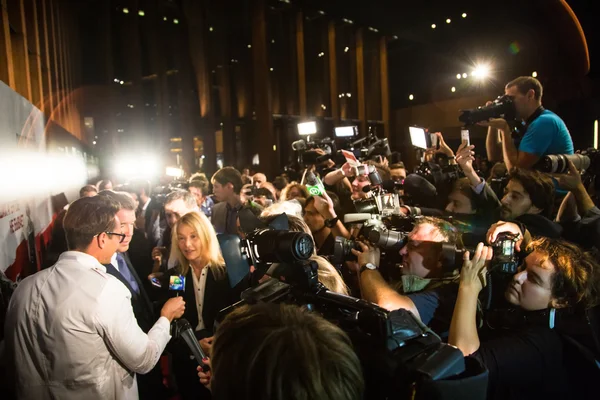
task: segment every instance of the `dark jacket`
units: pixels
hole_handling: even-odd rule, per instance
[[[138,285],[140,293],[136,293],[131,287],[129,283],[112,264],[105,264],[107,273],[112,275],[124,284],[125,286],[130,292],[132,296],[131,300],[134,313],[139,326],[147,334],[159,317],[154,312],[153,305],[149,298],[145,288],[144,283],[137,273],[127,253],[121,253],[130,270],[133,277],[136,281]]]

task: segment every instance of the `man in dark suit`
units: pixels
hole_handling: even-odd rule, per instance
[[[151,329],[156,318],[153,305],[149,298],[145,288],[145,280],[141,280],[132,263],[128,252],[134,232],[136,218],[135,213],[135,203],[129,195],[123,192],[108,191],[101,191],[98,195],[108,197],[118,202],[121,206],[117,216],[121,223],[120,232],[113,232],[117,235],[121,235],[121,241],[116,253],[112,257],[111,262],[105,265],[107,273],[120,280],[131,293],[131,302],[134,314],[140,328],[146,333]],[[162,384],[162,373],[160,369],[160,362],[147,374],[138,376],[138,389],[140,399],[164,399],[168,398],[167,388]]]
[[[243,204],[240,199],[240,194],[243,185],[241,175],[234,167],[224,167],[219,170],[213,175],[212,180],[214,196],[219,203],[214,206],[211,221],[217,234],[227,233],[228,234],[237,234],[237,215]]]

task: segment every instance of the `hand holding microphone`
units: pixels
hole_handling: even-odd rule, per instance
[[[193,331],[189,322],[185,319],[181,319],[176,321],[177,329],[179,333],[179,337],[182,338],[190,350],[200,367],[202,367],[203,371],[206,372],[210,370],[210,366],[206,361],[207,357],[200,345]]]

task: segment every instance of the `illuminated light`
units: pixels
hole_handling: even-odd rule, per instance
[[[175,24],[179,24],[179,20],[177,19],[173,19],[173,23]]]
[[[378,29],[372,27],[368,27],[369,30],[376,33],[379,32]]]
[[[249,44],[248,43],[247,48],[251,49],[249,48],[252,48],[252,46],[253,45]]]
[[[479,65],[472,71],[472,76],[475,77],[480,80],[484,79],[488,77],[490,73],[490,67],[487,65]]]
[[[410,101],[414,100],[414,95],[412,94],[409,95],[409,100],[412,100]]]
[[[271,43],[274,44],[275,42],[274,38],[273,40],[272,38]]]
[[[349,47],[346,46],[344,49],[344,52],[348,52],[349,51]]]
[[[145,12],[143,10],[139,10],[138,13],[139,16],[145,16]]]
[[[394,40],[397,40],[398,38],[397,34],[396,36],[395,34],[393,37]]]
[[[166,175],[170,177],[176,178],[180,178],[183,177],[183,171],[181,168],[175,167],[166,167]]]
[[[327,108],[324,104],[321,104],[321,108],[324,110],[328,109]]]
[[[97,143],[95,140],[91,143],[94,145],[98,144]]]
[[[277,146],[275,145],[273,145],[273,151],[276,151],[277,150]]]
[[[209,26],[209,31],[212,32],[213,32],[214,28],[211,26],[210,28]]]
[[[449,24],[451,23],[451,19],[449,17],[447,20],[446,18],[446,23]]]
[[[351,97],[351,93],[346,93],[347,98],[348,97]]]
[[[538,74],[537,71],[533,71],[532,73],[532,77],[537,78]]]
[[[128,8],[123,8],[123,10],[122,10],[124,14],[128,14],[129,12]]]
[[[468,74],[467,73],[463,73],[462,76],[462,78],[467,78],[468,76]]]
[[[457,80],[458,79],[461,79],[461,74],[460,73],[456,75]]]
[[[436,27],[436,24],[432,24],[431,27],[432,29],[436,29],[437,25]]]
[[[161,173],[160,168],[161,163],[157,157],[150,155],[130,155],[115,160],[114,167],[115,165],[114,171],[117,176],[122,180],[132,179],[137,177],[142,178],[147,178],[149,179],[157,177]]]
[[[168,19],[165,15],[163,18],[163,21],[167,21]]]
[[[270,71],[273,72],[274,70],[274,68],[270,68]]]
[[[467,13],[462,13],[462,18],[466,18],[467,17]]]
[[[121,80],[119,83],[122,85],[124,84],[124,81]]]
[[[321,15],[325,15],[325,12],[321,10],[320,10],[317,12]]]
[[[452,93],[456,92],[456,88],[455,87],[451,87],[451,92],[454,92]]]
[[[352,24],[355,23],[351,20],[344,18],[343,17],[342,21],[348,24]]]
[[[315,134],[317,131],[316,122],[312,121],[311,122],[299,123],[297,126],[299,135],[308,135]]]
[[[593,144],[595,149],[598,149],[598,134],[599,122],[600,121],[596,120],[594,122],[594,135]]]

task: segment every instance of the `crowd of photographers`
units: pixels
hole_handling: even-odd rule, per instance
[[[505,96],[460,116],[465,123],[489,126],[485,152],[465,139],[455,151],[446,144],[442,133],[435,133],[437,145],[417,153],[422,164],[411,174],[385,141],[370,135],[336,153],[331,141],[295,143],[300,166],[276,177],[226,166],[207,178],[203,173],[153,189],[148,182],[135,180],[112,186],[110,180],[83,187],[78,198],[57,217],[45,269],[18,284],[7,311],[2,348],[5,392],[20,398],[45,398],[238,399],[484,398],[496,399],[559,398],[595,398],[600,370],[600,264],[600,213],[595,183],[600,160],[593,151],[575,154],[569,131],[559,117],[541,106],[542,87],[535,78],[523,77],[508,83]]]

